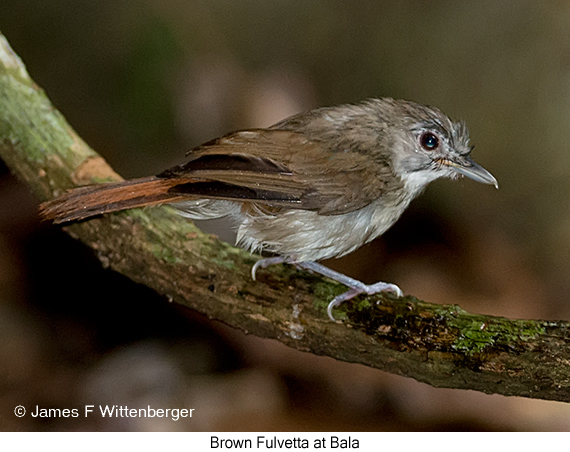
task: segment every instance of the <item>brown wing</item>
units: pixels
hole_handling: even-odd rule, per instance
[[[266,205],[310,210],[315,210],[324,215],[342,214],[362,208],[381,196],[385,188],[383,181],[390,170],[388,163],[378,163],[357,149],[334,149],[321,142],[307,139],[303,134],[289,131],[260,129],[236,132],[204,144],[189,153],[190,160],[159,175],[165,178],[185,176],[195,177],[205,181],[198,185],[194,183],[176,185],[169,190],[173,193],[202,195],[207,197],[255,201]]]

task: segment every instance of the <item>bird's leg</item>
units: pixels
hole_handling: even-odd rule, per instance
[[[284,263],[288,263],[309,271],[320,274],[349,287],[351,289],[335,297],[329,304],[327,308],[327,313],[330,319],[336,321],[331,311],[343,302],[349,300],[358,295],[364,293],[370,295],[384,291],[389,291],[393,292],[400,297],[404,295],[399,287],[393,284],[380,282],[371,285],[367,285],[357,280],[340,273],[313,261],[297,262],[290,258],[277,256],[259,260],[254,265],[252,269],[252,279],[256,280],[256,271],[260,268],[265,268],[270,265]]]
[[[367,285],[357,280],[335,271],[316,262],[309,261],[305,262],[295,263],[295,265],[304,269],[315,272],[334,280],[351,288],[349,291],[335,297],[329,304],[327,308],[327,313],[330,319],[336,321],[331,311],[343,302],[363,293],[370,295],[384,291],[389,291],[393,292],[399,297],[403,296],[403,292],[398,286],[389,283],[379,282],[371,285]]]

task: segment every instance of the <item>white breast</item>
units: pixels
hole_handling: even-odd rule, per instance
[[[277,215],[247,216],[243,218],[238,230],[237,244],[253,252],[265,250],[299,261],[315,261],[344,255],[353,251],[382,234],[398,219],[412,198],[390,203],[391,208],[386,208],[383,202],[379,200],[357,211],[346,214],[325,216],[312,211],[294,210],[282,211]]]

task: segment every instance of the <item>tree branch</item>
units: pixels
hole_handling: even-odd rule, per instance
[[[566,401],[570,401],[570,373],[569,324],[564,322],[526,321],[470,314],[456,306],[427,304],[412,297],[397,299],[382,295],[359,298],[356,302],[346,304],[348,322],[336,323],[327,320],[326,307],[331,298],[346,289],[342,286],[284,265],[260,271],[258,283],[251,280],[250,269],[257,258],[204,233],[166,207],[133,210],[68,226],[65,230],[94,250],[102,263],[138,282],[147,285],[170,299],[251,334],[276,339],[297,349],[366,365],[419,380],[438,387],[472,389],[485,392]],[[29,76],[20,60],[0,33],[0,156],[17,176],[42,200],[47,200],[74,186],[121,179],[74,131]]]

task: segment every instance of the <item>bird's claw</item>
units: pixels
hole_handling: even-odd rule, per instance
[[[271,265],[276,264],[287,262],[284,258],[276,256],[277,257],[273,257],[261,259],[256,262],[253,266],[251,272],[252,279],[255,281],[256,279],[256,273],[259,268],[265,268]]]
[[[328,316],[332,321],[336,321],[332,312],[334,308],[338,306],[342,303],[351,299],[360,294],[365,293],[371,295],[382,292],[387,291],[393,292],[398,297],[403,297],[403,292],[397,285],[383,282],[378,282],[371,285],[366,285],[362,284],[362,286],[352,288],[352,289],[337,296],[331,301],[327,307],[327,312]]]

